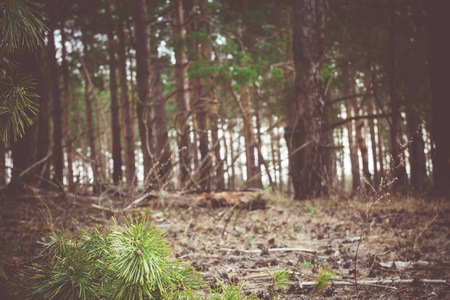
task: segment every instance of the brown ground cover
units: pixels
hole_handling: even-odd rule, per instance
[[[449,228],[450,204],[448,199],[431,199],[382,197],[378,202],[375,197],[361,195],[350,199],[327,198],[299,202],[278,195],[256,192],[190,193],[168,192],[142,194],[111,190],[99,196],[83,193],[63,195],[56,193],[43,193],[39,191],[19,197],[5,197],[0,204],[0,247],[12,253],[9,281],[19,284],[26,284],[29,275],[33,273],[33,264],[39,263],[39,252],[50,227],[60,228],[62,223],[69,235],[94,226],[107,226],[115,214],[119,221],[123,216],[144,217],[164,232],[173,245],[174,256],[184,259],[198,270],[209,286],[217,285],[217,279],[223,282],[243,282],[248,291],[256,293],[260,299],[450,299],[450,232]],[[275,278],[280,274],[289,275],[284,286],[277,286]],[[331,274],[332,280],[321,279],[325,287],[317,290],[317,280]]]

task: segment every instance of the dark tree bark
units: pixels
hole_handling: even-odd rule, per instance
[[[48,51],[49,65],[51,84],[51,89],[53,112],[52,110],[53,122],[53,161],[54,175],[53,180],[60,184],[63,184],[63,171],[62,134],[62,117],[61,100],[59,86],[59,76],[54,37],[54,28],[48,35]]]
[[[152,161],[154,166],[154,173],[155,179],[153,185],[157,184],[159,188],[166,182],[171,173],[172,167],[171,157],[172,153],[170,147],[167,126],[166,103],[163,91],[164,88],[162,83],[157,53],[154,53],[150,68],[151,74],[152,89],[151,94],[152,102],[150,119],[151,119],[152,132],[151,143],[150,145],[152,153]]]
[[[406,100],[408,103],[406,106],[406,115],[409,140],[410,138],[409,147],[410,181],[410,188],[414,191],[421,192],[425,189],[427,180],[426,168],[425,145],[423,137],[423,122],[419,112],[419,102],[417,98],[417,92],[414,85],[407,88]]]
[[[261,173],[258,169],[259,168],[256,162],[256,142],[254,134],[253,117],[252,107],[250,103],[250,98],[248,85],[246,83],[242,83],[241,86],[240,101],[242,109],[243,121],[243,133],[245,140],[246,159],[247,181],[246,186],[253,188],[262,188]]]
[[[377,162],[378,162],[377,152],[376,141],[375,128],[375,124],[373,119],[369,119],[368,122],[369,130],[370,132],[371,144],[372,160],[374,172],[373,177],[373,181],[375,185],[378,185],[380,181]],[[374,114],[377,112],[374,112],[373,100],[372,96],[368,96],[367,99],[367,110],[368,114]]]
[[[36,94],[40,95],[39,102],[38,127],[37,138],[36,162],[45,158],[49,154],[50,146],[50,116],[49,107],[51,98],[49,97],[49,93],[44,83],[50,83],[49,77],[50,75],[46,63],[44,63],[44,67],[37,72],[36,79],[38,83],[36,87]],[[36,173],[42,178],[48,180],[50,179],[50,169],[47,164],[43,164],[36,167]],[[36,54],[39,61],[48,62],[45,58],[46,52],[43,48]]]
[[[105,8],[106,10],[106,14],[111,23],[108,27],[107,35],[108,39],[108,54],[109,58],[110,80],[110,90],[111,100],[110,104],[111,112],[112,144],[113,170],[113,181],[116,185],[122,178],[122,167],[121,144],[121,139],[119,115],[118,93],[117,78],[116,74],[117,68],[115,53],[114,34],[111,9],[111,0],[107,0]]]
[[[347,129],[348,141],[349,145],[350,159],[352,178],[352,192],[356,191],[361,185],[360,176],[360,170],[358,154],[358,148],[355,139],[354,121],[346,123]],[[351,103],[347,101],[345,104],[346,109],[347,117],[351,117]]]
[[[88,76],[89,76],[87,68],[84,68],[84,94],[85,110],[85,114],[87,130],[87,134],[89,143],[91,164],[92,167],[94,187],[98,185],[99,181],[99,174],[97,156],[97,151],[95,141],[94,129],[92,115],[92,103],[90,98],[89,89]],[[89,60],[88,57],[88,48],[85,33],[82,33],[83,53],[84,58],[79,57],[87,64]]]
[[[37,124],[34,122],[37,120],[37,116],[30,114],[29,115],[33,120],[34,124],[25,130],[24,136],[16,141],[10,141],[13,165],[11,181],[9,182],[7,193],[15,194],[24,192],[28,185],[34,184],[36,181],[34,176],[36,169],[32,169],[22,176],[21,173],[36,162],[36,142]],[[35,80],[39,79],[39,70],[36,53],[31,53],[27,51],[18,55],[14,55],[13,59],[18,62],[18,68],[13,70],[19,74],[29,74],[33,76]],[[37,81],[37,88],[40,89],[39,86],[41,83]],[[34,101],[39,103],[39,99],[34,99]]]
[[[363,133],[364,125],[364,121],[365,120],[361,119],[355,122],[355,130],[356,134],[355,136],[357,144],[361,158],[362,168],[363,173],[362,173],[365,179],[370,182],[371,180],[371,174],[369,170],[368,154],[368,150],[366,144],[365,136]],[[360,110],[356,101],[355,100],[353,108],[355,115],[355,116],[360,115]]]
[[[152,134],[150,121],[148,116],[149,108],[148,102],[149,98],[150,63],[150,50],[149,46],[150,40],[150,32],[148,24],[148,17],[147,8],[144,0],[132,0],[133,7],[135,26],[136,67],[137,100],[136,105],[136,112],[138,120],[140,139],[144,162],[144,177],[147,178],[152,166],[150,144]]]
[[[323,177],[328,187],[333,187],[336,180],[336,155],[334,143],[334,139],[332,127],[332,122],[334,118],[334,108],[331,106],[325,106],[324,108],[323,123],[321,141],[321,153],[322,157],[321,160],[323,164],[322,168],[323,172]]]
[[[449,132],[450,124],[449,109],[450,95],[448,91],[448,70],[450,70],[450,45],[448,42],[448,28],[450,28],[450,18],[448,18],[448,1],[444,0],[435,0],[430,2],[429,21],[429,41],[430,45],[429,52],[430,72],[432,99],[432,114],[433,118],[432,131],[432,137],[434,145],[433,158],[433,192],[437,195],[450,195],[450,136]]]
[[[6,183],[6,162],[5,158],[6,152],[6,147],[5,142],[1,141],[0,142],[0,191]]]
[[[65,43],[66,41],[66,36],[65,29],[61,27],[61,40],[62,62],[61,66],[62,72],[62,79],[63,105],[62,109],[63,115],[63,138],[64,144],[63,146],[67,161],[67,180],[69,187],[73,182],[72,150],[71,139],[71,129],[70,110],[69,81],[69,71],[67,59],[67,52]]]
[[[188,180],[191,172],[191,160],[189,114],[190,106],[190,102],[188,90],[189,86],[188,78],[186,75],[186,63],[187,65],[185,42],[186,32],[185,27],[183,1],[181,0],[174,1],[172,31],[173,38],[175,45],[174,49],[176,62],[175,63],[175,85],[178,91],[176,98],[178,113],[175,122],[175,127],[177,134],[177,138],[180,161],[180,180],[183,188]]]
[[[195,112],[196,135],[198,138],[198,146],[200,154],[200,163],[197,182],[200,188],[204,190],[210,190],[212,183],[212,157],[209,153],[208,122],[207,123],[208,115],[209,103],[211,100],[212,88],[211,81],[207,78],[196,77],[192,80],[193,92],[193,109]],[[196,60],[202,60],[205,64],[210,64],[211,51],[209,45],[209,40],[205,41],[200,41],[196,40],[194,47],[195,56],[192,58]],[[200,20],[196,20],[193,24],[193,30],[198,31],[203,24]],[[194,160],[198,157],[195,152]],[[193,146],[197,144],[195,141]]]
[[[293,28],[293,51],[296,76],[295,84],[297,117],[295,127],[287,130],[290,156],[290,171],[296,199],[305,199],[319,196],[325,191],[322,182],[322,164],[319,146],[321,137],[324,103],[322,96],[320,77],[321,64],[323,57],[323,34],[324,16],[321,0],[300,0],[293,2],[294,21]]]
[[[130,103],[128,95],[128,87],[126,65],[126,57],[125,53],[126,49],[125,42],[124,25],[123,27],[124,19],[124,15],[125,7],[124,6],[119,14],[120,18],[117,34],[118,36],[118,61],[120,89],[121,109],[122,117],[124,125],[124,142],[125,174],[126,179],[128,184],[135,182],[136,170],[134,149],[135,151],[135,145],[133,125],[134,124],[131,118],[130,107]]]
[[[391,1],[390,36],[390,56],[389,79],[389,91],[391,115],[390,142],[391,151],[390,153],[392,158],[391,163],[391,167],[392,173],[395,179],[394,188],[397,190],[407,187],[407,178],[404,157],[404,152],[401,151],[401,147],[405,142],[402,136],[402,118],[400,112],[400,100],[397,93],[397,81],[396,77],[397,71],[397,61],[395,35],[396,34],[395,11],[395,0]]]

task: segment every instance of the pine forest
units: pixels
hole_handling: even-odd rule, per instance
[[[2,299],[442,299],[449,297],[450,225],[450,95],[447,90],[450,65],[448,2],[444,0],[67,0],[0,0],[0,294]]]

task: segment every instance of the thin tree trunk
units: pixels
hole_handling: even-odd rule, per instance
[[[396,180],[394,183],[394,188],[398,190],[407,187],[407,179],[404,154],[400,149],[401,145],[405,144],[402,134],[402,118],[400,114],[400,101],[397,94],[397,79],[396,81],[397,67],[396,49],[395,38],[395,0],[391,1],[390,32],[390,58],[389,81],[389,90],[391,114],[390,143],[390,151],[392,159],[391,162],[391,168],[393,175]]]
[[[52,113],[53,117],[53,157],[54,177],[54,181],[58,182],[59,184],[63,184],[63,164],[62,141],[62,119],[61,100],[59,88],[59,84],[58,67],[57,63],[55,43],[54,38],[54,31],[51,31],[48,35],[48,39],[49,67],[51,79],[51,89],[53,109]]]
[[[375,185],[378,185],[380,181],[378,169],[377,149],[376,144],[375,126],[374,121],[373,119],[369,119],[368,122],[369,129],[371,140],[371,148],[372,156],[373,170],[374,172],[373,177],[373,181]],[[372,96],[368,96],[367,99],[366,103],[368,114],[375,114]]]
[[[266,106],[265,104],[266,112],[266,116],[268,123],[269,129],[270,145],[271,155],[271,159],[274,177],[273,177],[276,185],[278,186],[278,190],[280,190],[280,185],[281,173],[280,175],[277,169],[278,166],[277,161],[277,152],[275,146],[276,137],[275,134],[275,129],[273,123],[273,115],[272,109],[273,109],[270,104],[270,98],[267,94],[266,99]]]
[[[224,95],[227,105],[227,109],[226,114],[228,123],[227,125],[227,129],[229,136],[229,143],[228,141],[229,146],[228,148],[229,150],[231,162],[231,166],[229,166],[228,169],[231,167],[231,176],[227,177],[229,178],[228,185],[229,183],[229,189],[231,190],[235,190],[236,188],[236,178],[235,161],[234,140],[233,135],[234,131],[234,127],[232,113],[231,101],[227,96],[226,88],[225,87]]]
[[[361,158],[363,175],[366,180],[370,182],[371,180],[371,174],[369,170],[368,163],[368,151],[363,133],[364,125],[364,121],[365,120],[361,119],[355,122],[355,137]],[[359,109],[357,101],[354,101],[353,109],[355,117],[360,115],[360,109]]]
[[[360,187],[361,183],[360,178],[360,168],[358,154],[357,136],[355,137],[356,133],[357,134],[355,126],[355,121],[351,121],[346,123],[346,127],[348,136],[348,140],[350,157],[351,168],[352,178],[352,192],[356,191]],[[355,85],[353,73],[346,64],[343,68],[343,76],[345,80],[343,84],[343,91],[344,95],[350,95],[354,93],[354,83]],[[356,106],[355,102],[345,101],[345,107],[347,119],[352,117],[352,104]]]
[[[172,168],[170,143],[167,126],[166,103],[163,93],[164,87],[161,78],[159,63],[157,59],[156,48],[152,57],[156,57],[151,63],[151,71],[152,93],[151,98],[152,96],[151,117],[150,115],[152,130],[151,145],[150,145],[152,153],[152,160],[154,165],[155,179],[154,184],[158,184],[158,187],[162,187],[167,181],[171,173]]]
[[[111,101],[110,105],[111,111],[112,145],[113,169],[113,182],[117,185],[122,178],[121,134],[120,129],[119,114],[118,93],[117,78],[116,73],[117,69],[116,64],[114,37],[111,8],[111,0],[106,0],[105,6],[106,14],[111,23],[108,27],[107,35],[108,39],[108,43],[107,44],[109,60],[110,78],[110,91]]]
[[[126,62],[127,59],[125,53],[126,48],[125,43],[124,24],[124,5],[122,5],[122,10],[119,14],[120,18],[117,34],[118,36],[118,64],[119,72],[120,92],[121,114],[123,122],[124,149],[125,169],[125,177],[128,185],[135,183],[136,170],[135,161],[135,154],[134,128],[130,112],[130,103],[128,93]]]
[[[25,170],[33,164],[36,160],[36,154],[34,150],[36,149],[36,142],[35,138],[37,131],[37,125],[34,121],[32,126],[26,128],[24,135],[16,141],[10,141],[13,166],[11,173],[11,180],[6,191],[7,193],[16,194],[23,193],[26,188],[35,182],[35,170],[32,170],[23,176],[19,175]],[[14,56],[14,58],[19,64],[17,71],[22,74],[31,74],[33,77],[38,78],[37,73],[39,69],[36,58],[35,53],[26,52]],[[33,116],[35,122],[38,116]],[[38,88],[41,83],[37,82]]]
[[[139,132],[144,162],[144,177],[146,182],[149,176],[152,166],[150,145],[150,141],[152,136],[149,114],[149,91],[150,69],[150,50],[149,46],[150,40],[150,29],[148,25],[148,19],[147,8],[144,0],[133,0],[133,6],[135,26],[136,50],[136,70],[137,92],[138,98],[136,104],[136,115],[137,113]]]
[[[360,181],[360,174],[359,169],[360,171],[359,163],[357,145],[355,141],[354,134],[354,121],[346,123],[347,129],[349,147],[352,179],[352,191],[356,191],[360,186],[361,182]],[[351,117],[351,104],[347,101],[345,104],[346,109],[347,117]]]
[[[186,65],[187,65],[185,45],[186,31],[184,25],[184,15],[183,0],[176,0],[174,3],[174,13],[172,27],[173,38],[175,45],[175,85],[178,91],[176,99],[178,113],[176,117],[175,126],[177,134],[177,138],[180,161],[180,178],[181,186],[183,187],[189,179],[191,171],[191,156],[189,116],[190,104],[188,89],[188,78],[186,75]]]
[[[277,163],[279,175],[279,191],[283,193],[284,187],[283,170],[282,163],[283,159],[281,155],[281,149],[282,145],[281,144],[282,136],[280,126],[281,125],[277,123],[276,133],[277,141],[277,146],[276,150],[277,158]],[[279,95],[275,93],[275,102],[277,108],[278,108],[277,112],[278,111],[277,115],[281,115],[281,107],[279,101]]]
[[[71,133],[70,107],[69,84],[69,70],[67,60],[67,52],[65,43],[66,41],[66,34],[64,28],[61,28],[61,32],[62,66],[62,80],[63,85],[62,89],[63,95],[63,105],[62,109],[63,115],[63,138],[64,144],[63,146],[67,162],[67,180],[69,187],[73,182],[73,171],[72,156]]]
[[[327,105],[324,108],[322,129],[321,144],[321,159],[323,164],[322,169],[323,178],[325,181],[326,185],[329,189],[333,187],[335,183],[336,179],[336,151],[334,145],[334,138],[333,133],[332,126],[334,115],[334,110],[333,106]]]
[[[221,157],[221,144],[219,138],[219,128],[218,123],[219,115],[219,111],[222,111],[222,101],[218,109],[218,105],[214,99],[213,95],[211,95],[210,108],[211,137],[212,144],[215,160],[214,168],[216,169],[216,176],[215,180],[216,184],[215,186],[217,190],[225,190],[224,169],[224,163]],[[226,159],[229,147],[227,147],[225,137],[223,137],[223,143],[225,150],[225,159]],[[224,121],[221,124],[221,130],[223,135],[225,136]]]
[[[446,196],[450,195],[450,136],[449,138],[450,119],[448,115],[448,105],[449,101],[448,90],[448,71],[450,68],[450,61],[449,56],[450,50],[447,31],[449,27],[450,23],[448,16],[448,1],[442,0],[430,1],[430,11],[429,16],[430,20],[429,35],[429,58],[432,100],[432,114],[433,118],[432,131],[432,139],[434,144],[433,159],[433,186],[434,194]]]
[[[98,96],[90,75],[88,65],[84,58],[80,55],[81,64],[83,68],[84,74],[88,84],[88,88],[91,89],[94,100],[95,109],[96,129],[95,133],[97,140],[99,153],[97,153],[97,160],[98,158],[97,166],[99,182],[104,183],[106,179],[106,171],[104,161],[104,157],[102,153],[104,148],[102,146],[104,142],[102,139],[102,128],[101,123],[103,123],[103,127],[105,131],[103,134],[104,135],[107,147],[111,144],[109,141],[109,135],[108,128],[105,116],[100,104],[100,100]],[[87,44],[83,44],[87,48]]]
[[[382,119],[378,119],[376,120],[377,132],[377,136],[378,144],[377,142],[378,148],[378,156],[379,168],[380,184],[383,178],[383,181],[385,176],[384,163],[385,159],[384,146],[383,131],[384,129],[382,123]],[[375,111],[379,111],[378,110],[375,106]]]
[[[93,178],[94,190],[99,183],[99,175],[98,166],[97,153],[95,141],[95,136],[93,123],[92,116],[92,105],[89,92],[89,83],[88,74],[87,70],[83,72],[84,76],[84,91],[85,113],[88,139],[90,151],[90,156]],[[87,45],[86,38],[84,33],[82,33],[82,39],[84,51],[84,61],[87,62],[89,61],[88,56],[88,50]]]
[[[5,142],[1,141],[0,142],[0,188],[1,190],[6,183],[6,151]]]
[[[422,192],[426,185],[427,178],[426,169],[425,146],[423,138],[423,126],[418,110],[418,102],[416,99],[417,95],[414,90],[416,89],[412,86],[407,89],[407,100],[409,103],[406,107],[406,116],[408,128],[408,134],[410,138],[409,151],[410,175],[410,183],[411,189],[418,192]]]
[[[252,118],[253,116],[250,103],[249,89],[246,83],[241,84],[241,89],[240,93],[241,97],[240,102],[242,107],[243,119],[244,123],[243,128],[243,133],[245,140],[246,160],[247,178],[247,182],[246,186],[254,188],[262,188],[261,175],[258,171],[258,167],[256,163],[255,150],[256,142],[254,136],[254,128]]]
[[[256,138],[253,133],[253,139],[254,139],[253,143],[255,146],[255,150],[258,151],[258,157],[257,161],[255,160],[254,166],[254,170],[253,172],[256,177],[257,182],[256,183],[259,188],[263,188],[262,181],[262,167],[264,164],[264,159],[260,155],[262,154],[257,150],[261,148],[262,143],[261,136],[261,129],[260,106],[260,100],[257,86],[253,83],[253,103],[255,108],[254,111],[256,121],[255,126],[256,124]],[[267,176],[271,178],[270,170],[267,168]]]
[[[45,51],[38,51],[37,55],[37,59],[44,63],[44,68],[41,68],[36,77],[38,84],[36,87],[36,94],[40,95],[39,101],[39,105],[37,142],[37,146],[36,161],[39,161],[44,158],[49,154],[50,144],[50,117],[49,106],[51,99],[48,90],[44,84],[45,82],[49,83],[51,81],[49,78],[50,75],[46,66],[49,60],[45,59],[46,55]],[[36,173],[46,180],[50,180],[50,168],[46,165],[42,165],[36,168]]]
[[[345,154],[343,146],[342,149],[340,152],[340,158],[341,176],[341,187],[342,191],[345,191],[346,189],[346,181],[345,162]],[[344,139],[344,129],[342,126],[339,132],[340,134],[340,139],[338,140],[343,141]]]

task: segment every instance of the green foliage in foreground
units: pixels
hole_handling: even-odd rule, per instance
[[[33,285],[27,292],[26,299],[194,299],[193,290],[200,288],[203,283],[199,281],[199,275],[189,266],[178,260],[170,258],[170,244],[165,240],[163,235],[153,226],[146,228],[145,221],[127,219],[127,223],[123,230],[120,230],[114,218],[114,227],[110,230],[101,231],[96,228],[90,232],[84,231],[72,237],[67,237],[64,232],[51,232],[50,241],[44,246],[45,262],[38,270],[33,279]]]
[[[24,299],[56,299],[60,300],[71,299],[133,299],[197,300],[204,299],[197,291],[204,285],[196,271],[179,259],[171,259],[170,243],[164,239],[164,234],[160,233],[157,228],[145,225],[145,219],[141,220],[126,219],[126,225],[121,230],[113,217],[114,226],[110,229],[102,231],[96,228],[90,231],[83,231],[76,235],[70,237],[65,234],[64,230],[52,231],[42,253],[46,256],[42,265],[37,266],[37,271],[32,279],[32,286],[26,290]],[[226,299],[233,300],[256,299],[254,294],[247,295],[243,289],[243,283],[226,285],[218,280],[220,288],[216,290],[211,290],[208,299]]]

